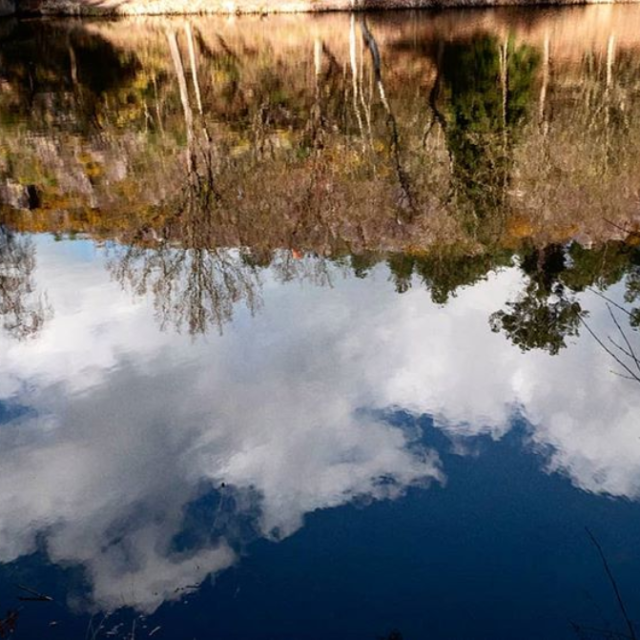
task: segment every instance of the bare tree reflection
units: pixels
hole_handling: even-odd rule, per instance
[[[163,204],[163,226],[157,227],[141,226],[128,241],[126,247],[120,246],[112,250],[108,266],[114,278],[137,295],[153,295],[155,310],[164,329],[170,324],[179,330],[185,327],[191,335],[206,333],[210,326],[216,326],[220,332],[226,323],[232,321],[235,306],[243,302],[252,314],[261,306],[261,271],[269,266],[275,278],[283,282],[299,279],[311,280],[319,285],[331,285],[330,277],[325,258],[312,258],[299,250],[282,248],[273,240],[264,239],[265,246],[244,247],[237,235],[237,215],[239,186],[232,191],[219,187],[220,175],[235,166],[224,145],[209,130],[202,102],[202,89],[198,80],[196,46],[202,47],[202,37],[194,39],[190,26],[185,31],[188,48],[192,87],[189,83],[177,33],[167,31],[167,40],[178,84],[187,142],[183,175],[177,179],[181,186],[176,196]],[[264,126],[260,117],[252,126],[259,130]],[[191,103],[191,93],[195,94],[195,110]],[[228,242],[229,229],[235,241]]]
[[[623,328],[622,324],[614,311],[614,308],[626,315],[633,329],[635,318],[634,314],[637,310],[630,310],[616,303],[602,293],[595,292],[607,301],[607,310],[615,328],[615,337],[609,334],[603,340],[583,318],[582,323],[589,333],[599,345],[620,367],[621,371],[614,371],[617,375],[636,382],[640,382],[640,357],[629,333]]]
[[[162,328],[172,324],[178,331],[185,327],[191,335],[206,333],[210,326],[216,326],[220,332],[223,326],[232,319],[235,305],[243,301],[252,314],[260,305],[260,283],[259,270],[245,261],[238,250],[195,248],[183,248],[163,243],[158,248],[138,247],[124,247],[116,249],[109,262],[109,267],[114,277],[126,288],[141,296],[151,294]]]
[[[178,83],[187,138],[185,173],[179,194],[166,206],[171,212],[160,231],[144,226],[136,231],[131,245],[115,249],[107,265],[118,282],[138,295],[152,294],[155,308],[163,328],[170,324],[180,331],[185,326],[191,335],[206,333],[210,326],[216,326],[220,332],[224,324],[232,319],[235,304],[243,301],[253,314],[260,303],[260,287],[259,268],[243,258],[240,250],[219,248],[215,241],[216,219],[225,214],[216,186],[216,174],[220,160],[218,151],[203,119],[201,91],[197,73],[195,51],[191,27],[185,28],[196,101],[196,112],[191,107],[186,73],[176,33],[168,30],[167,39]]]
[[[35,247],[31,239],[15,233],[0,224],[0,313],[4,330],[13,338],[21,340],[34,336],[40,332],[47,319],[51,318],[52,310],[44,294],[38,295],[33,275],[36,266]]]
[[[387,116],[387,124],[389,129],[390,139],[389,147],[400,190],[400,196],[398,200],[399,207],[409,212],[407,222],[415,214],[416,208],[415,201],[407,172],[404,167],[401,160],[400,143],[397,120],[389,103],[382,76],[382,67],[381,56],[377,42],[367,23],[366,18],[362,16],[360,23],[363,39],[370,52],[374,71],[376,85]],[[398,222],[402,222],[402,217],[398,216]]]
[[[156,313],[162,329],[172,326],[179,331],[185,328],[190,335],[205,334],[212,325],[221,333],[225,324],[233,320],[235,306],[244,304],[252,315],[262,307],[262,273],[268,268],[272,277],[282,283],[297,281],[309,282],[316,286],[332,286],[335,274],[346,273],[348,266],[326,258],[312,254],[304,255],[296,251],[280,250],[263,253],[250,249],[208,248],[204,246],[186,247],[174,242],[159,240],[152,246],[137,244],[113,247],[107,264],[112,276],[127,290],[138,296],[152,296]],[[194,232],[186,230],[184,236],[188,237]],[[141,231],[140,241],[145,234]]]

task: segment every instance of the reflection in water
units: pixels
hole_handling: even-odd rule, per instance
[[[513,147],[516,143],[516,135],[524,125],[525,116],[532,103],[533,84],[538,61],[535,49],[525,45],[515,47],[512,37],[500,44],[495,37],[483,35],[468,41],[443,46],[437,71],[442,75],[447,97],[447,117],[443,119],[448,149],[451,159],[454,197],[459,198],[461,211],[467,209],[475,222],[473,229],[489,238],[501,229],[494,224],[504,224],[505,207],[513,169]]]
[[[239,28],[213,18],[194,23],[168,20],[144,22],[134,43],[116,23],[23,23],[13,30],[2,50],[4,87],[0,107],[6,115],[4,218],[9,229],[88,235],[120,244],[109,265],[116,278],[134,291],[155,296],[159,317],[197,333],[230,320],[233,305],[242,299],[254,310],[258,305],[259,273],[274,257],[311,255],[351,264],[359,277],[377,262],[388,262],[399,292],[409,288],[416,274],[439,302],[516,258],[530,279],[525,291],[491,322],[505,329],[521,347],[537,346],[556,352],[579,328],[579,310],[570,297],[571,286],[549,281],[550,264],[568,242],[580,242],[596,253],[609,241],[635,243],[637,223],[636,165],[640,143],[636,109],[637,75],[631,54],[637,42],[622,29],[634,10],[620,7],[607,28],[598,8],[584,14],[584,27],[595,49],[583,58],[579,40],[564,32],[563,16],[540,14],[538,31],[518,31],[518,20],[499,12],[473,28],[437,17],[394,18],[394,25],[363,18],[301,19],[288,42],[280,42],[250,18]],[[97,54],[112,61],[105,73],[89,73]],[[242,263],[222,257],[235,246],[242,255]],[[25,207],[20,190],[28,190],[32,204]],[[541,321],[546,335],[532,336]],[[607,34],[623,30],[621,42]],[[257,46],[246,44],[249,31]],[[66,100],[64,110],[53,100]]]
[[[37,334],[51,313],[45,297],[36,295],[36,289],[33,279],[33,273],[35,269],[35,248],[32,241],[27,237],[22,237],[0,225],[0,311],[3,327],[7,334],[20,340]]]
[[[148,332],[152,308],[131,305],[96,263],[78,281],[77,270],[53,244],[42,246],[43,280],[58,311],[39,343],[3,343],[2,390],[10,404],[30,407],[0,431],[0,484],[16,489],[3,492],[0,505],[3,515],[0,549],[5,563],[33,551],[44,530],[47,552],[54,562],[84,565],[95,605],[110,610],[124,601],[149,613],[164,600],[181,596],[176,587],[200,582],[208,574],[229,566],[246,543],[257,535],[284,539],[299,528],[305,513],[359,499],[398,497],[409,486],[444,477],[436,453],[423,447],[421,432],[398,428],[376,412],[399,406],[417,415],[435,415],[439,427],[463,452],[464,442],[485,433],[498,440],[511,430],[517,412],[526,417],[531,442],[540,449],[548,469],[565,474],[579,489],[636,499],[639,489],[636,393],[623,393],[630,382],[611,375],[609,358],[593,340],[583,340],[570,358],[524,357],[488,327],[486,319],[521,283],[514,268],[462,292],[443,311],[416,289],[398,298],[390,286],[369,287],[366,281],[335,279],[335,287],[319,298],[304,288],[276,285],[270,274],[265,283],[265,314],[248,323],[239,318],[234,330],[192,352],[178,335]],[[188,506],[207,494],[217,505],[195,531],[185,530]],[[603,301],[591,295],[588,305],[593,330],[605,336],[610,322]],[[372,276],[384,284],[379,267]],[[39,381],[26,390],[23,382]]]
[[[639,325],[638,175],[640,152],[639,82],[637,8],[620,6],[561,12],[495,12],[256,19],[148,20],[141,22],[29,22],[9,25],[0,49],[0,150],[0,307],[5,333],[0,341],[0,561],[14,565],[39,552],[61,567],[79,567],[89,592],[77,608],[110,611],[128,605],[148,614],[234,564],[255,539],[289,539],[315,510],[406,496],[410,488],[447,484],[446,447],[470,461],[483,437],[497,444],[525,430],[521,448],[535,453],[538,465],[591,495],[638,499],[640,489],[636,330]],[[431,444],[423,420],[428,420],[447,447]]]
[[[503,329],[515,344],[525,350],[535,348],[546,349],[554,356],[561,348],[566,347],[565,338],[578,335],[580,319],[585,315],[576,299],[574,292],[568,292],[560,278],[568,269],[566,265],[567,257],[564,248],[558,245],[549,245],[542,250],[534,249],[524,256],[521,265],[523,271],[528,277],[528,282],[524,291],[516,302],[508,302],[508,311],[499,311],[491,316],[492,328],[496,331]]]
[[[259,304],[260,281],[257,269],[249,263],[237,252],[201,248],[179,249],[166,246],[156,250],[137,248],[115,249],[110,267],[116,279],[125,287],[129,287],[137,295],[143,296],[152,293],[162,328],[170,323],[178,329],[186,325],[190,334],[206,333],[211,325],[222,329],[223,325],[232,320],[234,305],[242,300],[253,313]]]
[[[15,400],[32,408],[13,429],[2,429],[1,485],[17,489],[1,497],[4,517],[0,547],[5,563],[34,549],[38,534],[45,526],[47,533],[47,551],[55,562],[84,564],[98,605],[110,610],[123,600],[149,612],[166,599],[180,596],[175,587],[200,582],[208,574],[229,566],[250,532],[282,539],[301,526],[303,514],[356,499],[394,498],[411,486],[442,477],[435,455],[425,450],[417,436],[357,409],[368,407],[361,390],[346,387],[347,378],[325,378],[334,356],[326,353],[327,330],[316,327],[316,339],[305,337],[314,319],[293,326],[285,319],[293,310],[281,300],[282,317],[202,349],[200,354],[181,364],[183,343],[160,333],[135,347],[149,318],[145,308],[124,318],[118,300],[123,300],[114,287],[88,284],[105,279],[95,269],[78,290],[83,317],[73,320],[73,311],[61,308],[50,330],[51,352],[41,346],[26,360],[8,343],[3,387],[14,384]],[[220,513],[204,526],[213,528],[185,537],[183,510],[200,495],[219,493]],[[33,365],[40,374],[41,384],[25,396],[17,390]],[[73,271],[66,271],[61,281],[49,283],[52,298],[63,299]],[[92,356],[83,354],[92,332],[102,334],[100,350]],[[71,322],[75,328],[63,347],[70,360],[62,363],[56,359],[62,338]],[[177,542],[181,534],[195,545],[184,548]],[[19,443],[28,437],[30,445],[21,449]],[[33,465],[43,471],[34,478]],[[256,348],[270,340],[271,348]],[[245,352],[239,361],[231,355]]]
[[[125,117],[136,94],[126,91],[140,71],[140,64],[134,52],[124,51],[98,34],[89,33],[80,23],[69,22],[58,24],[46,21],[35,23],[27,21],[14,23],[2,43],[2,78],[5,83],[4,102],[5,117],[26,121],[37,131],[53,132],[62,129],[67,132],[77,131],[83,134],[103,125],[102,121],[109,109]]]

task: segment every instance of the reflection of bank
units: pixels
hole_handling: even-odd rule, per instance
[[[78,16],[159,15],[220,14],[226,16],[232,16],[244,14],[255,14],[263,16],[282,13],[309,13],[395,10],[402,9],[429,9],[460,8],[467,9],[471,7],[480,8],[488,6],[530,6],[526,0],[499,0],[492,2],[484,0],[272,0],[268,2],[264,0],[0,0],[0,15],[61,15]],[[546,5],[575,5],[575,0],[543,0],[536,8]],[[586,0],[586,4],[601,4],[603,0]]]
[[[603,39],[597,28],[597,45],[587,44],[588,57],[599,64],[575,67],[583,38],[570,39],[563,14],[483,12],[476,16],[395,16],[299,18],[267,24],[251,18],[231,24],[213,19],[147,21],[130,30],[126,23],[69,25],[61,22],[23,26],[3,47],[5,90],[0,97],[0,109],[8,121],[5,139],[14,156],[13,179],[30,167],[44,210],[65,210],[65,217],[48,218],[49,231],[79,230],[109,239],[134,235],[124,224],[152,227],[158,235],[176,192],[190,179],[197,182],[213,168],[215,187],[236,227],[245,223],[244,236],[221,229],[219,246],[256,246],[264,240],[275,250],[295,246],[319,253],[336,252],[346,244],[362,251],[422,249],[441,244],[473,243],[497,236],[504,227],[510,243],[529,237],[562,242],[577,234],[600,239],[609,230],[600,223],[603,205],[622,223],[636,211],[629,187],[638,154],[633,61],[623,53],[633,47],[628,34]],[[592,10],[572,17],[586,39],[593,37]],[[600,85],[617,109],[606,118],[593,94]],[[601,184],[586,179],[601,166],[605,152],[612,170]],[[599,126],[578,128],[576,113],[597,117]],[[109,61],[109,73],[90,74],[98,57]],[[29,150],[25,137],[43,132],[35,150]],[[434,106],[447,133],[431,126]],[[543,127],[531,126],[536,101]],[[435,82],[441,95],[430,104]],[[72,140],[60,140],[60,131],[74,135]],[[20,113],[22,128],[15,127],[15,113]],[[32,229],[37,215],[23,220]]]
[[[576,238],[598,246],[632,236],[637,206],[634,190],[639,144],[633,97],[639,73],[628,52],[635,42],[617,20],[615,40],[592,21],[602,11],[571,12],[580,37],[571,36],[563,13],[493,12],[448,15],[295,17],[286,21],[153,20],[135,23],[24,23],[2,47],[4,81],[0,101],[9,160],[3,168],[7,185],[30,185],[35,203],[2,214],[8,228],[115,241],[113,273],[135,291],[155,294],[161,318],[178,318],[195,333],[230,320],[233,306],[244,300],[252,310],[258,307],[259,271],[274,263],[284,279],[305,275],[326,283],[326,263],[335,262],[363,276],[378,261],[388,263],[398,292],[407,290],[416,275],[440,304],[460,289],[533,250],[541,254]],[[108,70],[91,75],[98,58],[111,61]],[[298,253],[318,260],[286,261]],[[603,207],[615,225],[602,223]],[[585,40],[588,53],[577,66]]]
[[[35,131],[62,129],[70,133],[77,132],[84,136],[102,126],[112,113],[131,108],[133,100],[133,85],[141,66],[136,52],[124,51],[105,38],[76,23],[68,22],[51,22],[21,21],[12,24],[12,28],[4,36],[0,50],[2,65],[0,76],[12,90],[3,94],[3,111],[17,113]]]

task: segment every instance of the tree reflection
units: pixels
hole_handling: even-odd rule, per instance
[[[393,254],[389,256],[387,262],[397,293],[403,293],[410,289],[415,276],[428,291],[436,304],[446,304],[461,287],[472,285],[486,278],[488,274],[512,263],[512,253],[500,249],[475,255],[440,250],[425,255]]]
[[[532,349],[542,349],[554,355],[566,346],[566,338],[578,335],[580,322],[586,313],[560,278],[566,268],[566,258],[563,246],[551,245],[542,249],[534,248],[526,253],[521,264],[521,268],[528,281],[524,290],[517,300],[507,303],[507,310],[499,311],[491,316],[490,322],[493,332],[504,331],[514,343],[524,351]]]
[[[215,240],[217,225],[224,214],[216,187],[215,174],[218,159],[216,149],[205,129],[204,134],[195,141],[193,133],[189,133],[186,169],[181,192],[166,205],[173,212],[165,217],[163,228],[158,231],[144,225],[135,233],[129,245],[115,248],[108,265],[115,279],[138,295],[152,294],[155,308],[163,328],[171,324],[180,331],[185,326],[191,335],[206,333],[211,325],[222,331],[222,326],[232,319],[234,306],[242,301],[253,314],[260,304],[260,267],[248,261],[239,249],[220,248]],[[192,130],[194,121],[187,119],[186,126]],[[188,103],[184,105],[187,113]]]
[[[446,93],[445,133],[452,164],[454,193],[463,209],[467,207],[474,229],[485,235],[493,220],[499,222],[506,202],[513,164],[512,152],[517,134],[523,123],[531,103],[533,85],[540,58],[536,50],[526,45],[517,46],[511,37],[500,44],[496,36],[480,35],[467,42],[456,42],[444,45],[440,57],[440,70]]]
[[[48,139],[29,156],[23,135],[8,126],[11,157],[2,169],[7,181],[32,185],[40,200],[28,213],[14,206],[15,229],[59,234],[80,232],[122,245],[111,250],[110,269],[117,280],[136,293],[152,295],[163,326],[172,323],[195,334],[230,321],[234,305],[244,301],[252,312],[260,306],[260,272],[266,268],[278,280],[304,279],[328,286],[336,269],[348,269],[363,278],[379,263],[387,264],[395,289],[402,294],[419,281],[437,304],[445,304],[457,291],[518,260],[527,278],[522,294],[491,319],[494,330],[504,330],[521,349],[541,348],[555,354],[578,332],[581,310],[573,294],[593,285],[617,282],[629,268],[629,258],[618,251],[614,269],[609,252],[599,275],[574,267],[580,260],[597,265],[601,249],[578,250],[572,245],[560,266],[560,244],[576,236],[574,226],[549,224],[548,234],[536,232],[540,210],[553,222],[562,208],[538,189],[559,190],[568,180],[564,172],[538,174],[529,152],[539,147],[547,154],[551,136],[576,114],[591,133],[584,145],[601,148],[600,134],[608,132],[611,164],[625,147],[623,135],[634,131],[632,97],[637,65],[611,46],[598,64],[585,58],[576,80],[575,69],[552,65],[553,48],[547,37],[541,57],[529,36],[461,32],[448,36],[416,23],[417,32],[387,30],[374,16],[343,20],[344,32],[321,30],[286,46],[258,29],[259,46],[247,46],[246,33],[203,23],[168,21],[134,45],[107,29],[55,23],[21,23],[2,46],[2,118],[17,110],[29,130],[42,126]],[[627,295],[630,305],[640,296],[640,278],[629,274]],[[544,126],[525,127],[538,97]],[[565,109],[573,94],[570,85],[586,92],[577,109]],[[570,198],[586,200],[596,187],[571,188]],[[597,229],[592,235],[609,251],[608,236]],[[56,127],[75,136],[68,150]],[[543,80],[540,94],[533,95],[537,80]]]
[[[165,245],[160,248],[119,248],[111,259],[110,268],[114,276],[124,287],[129,288],[138,296],[152,294],[155,308],[163,328],[171,324],[178,330],[185,326],[191,335],[206,333],[210,326],[216,326],[221,332],[223,325],[232,320],[234,306],[242,301],[253,314],[260,303],[260,282],[258,270],[245,263],[238,251],[198,248],[186,249]]]
[[[13,338],[20,340],[34,336],[40,332],[47,319],[51,318],[52,312],[45,295],[37,295],[33,275],[36,266],[35,247],[31,239],[17,234],[0,225],[0,313],[4,330]]]
[[[198,79],[195,50],[197,41],[206,59],[217,59],[207,47],[198,31],[195,37],[188,23],[185,33],[192,75],[189,81],[177,33],[169,30],[166,34],[168,47],[177,81],[183,115],[186,141],[185,162],[178,171],[179,194],[162,204],[162,226],[154,227],[144,224],[131,236],[129,247],[114,248],[108,266],[115,279],[138,295],[151,294],[163,329],[170,324],[179,330],[184,327],[193,335],[205,333],[211,325],[221,331],[224,325],[232,320],[235,306],[243,302],[252,314],[261,306],[261,271],[268,267],[276,278],[284,282],[294,279],[308,279],[321,286],[331,282],[324,258],[308,259],[299,251],[283,249],[276,238],[278,230],[267,229],[275,238],[261,238],[265,246],[256,243],[255,229],[248,229],[254,243],[244,248],[238,213],[230,213],[242,207],[235,175],[230,186],[227,181],[237,165],[230,156],[228,148],[211,132],[202,101],[203,90]],[[275,160],[265,150],[265,127],[272,117],[271,87],[260,108],[260,117],[251,119],[254,161]],[[320,100],[312,110],[304,139],[317,153],[322,146]],[[323,222],[314,216],[313,198],[309,192],[309,207],[305,211],[304,224]],[[295,232],[300,233],[299,225],[295,224],[288,241],[293,244]],[[224,241],[230,237],[235,239],[232,244]],[[253,211],[245,212],[248,220]]]
[[[631,329],[636,329],[640,308],[632,306],[636,301],[636,289],[639,278],[640,250],[627,242],[613,241],[590,249],[574,242],[568,247],[555,244],[527,249],[519,257],[519,265],[526,279],[524,289],[516,300],[507,303],[507,308],[493,314],[490,319],[492,330],[496,332],[503,331],[521,350],[542,349],[554,355],[567,345],[567,338],[578,336],[581,325],[591,331],[586,321],[587,313],[577,300],[577,294],[589,291],[601,297],[625,316]],[[630,358],[634,366],[633,351],[628,344],[624,330],[611,313],[614,324],[614,332],[624,339],[628,346],[622,353],[614,341],[610,346],[624,359]],[[627,306],[619,305],[602,292],[621,281],[625,283],[624,300]]]

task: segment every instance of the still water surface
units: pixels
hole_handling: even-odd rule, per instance
[[[640,242],[640,7],[602,6],[565,9],[241,18],[2,22],[0,26],[0,616],[0,637],[30,638],[371,639],[399,632],[404,639],[629,638],[640,620],[640,362]],[[626,610],[618,602],[596,545],[600,544]]]

